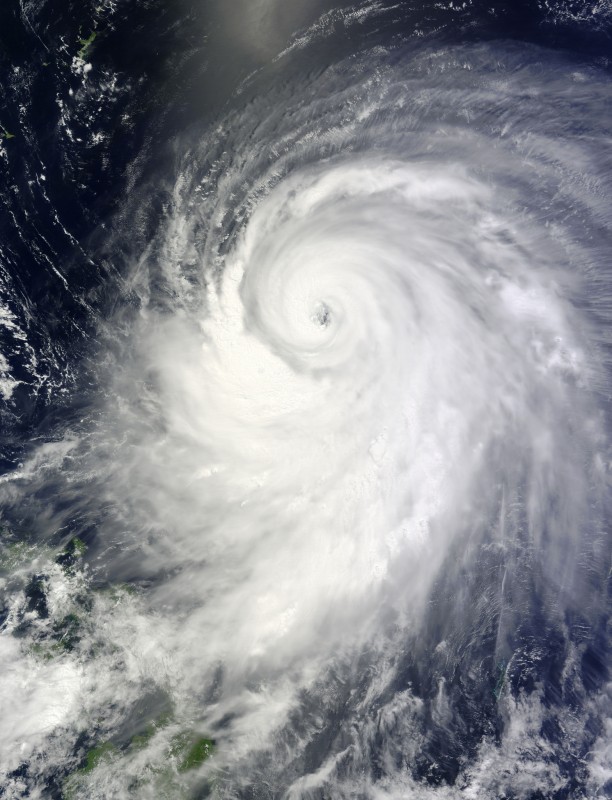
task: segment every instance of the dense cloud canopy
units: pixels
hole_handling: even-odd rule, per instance
[[[491,5],[461,4],[202,3],[168,8],[125,0],[54,15],[42,0],[6,12],[1,160],[3,239],[0,243],[2,443],[0,585],[0,795],[9,798],[394,798],[521,800],[606,797],[612,780],[608,670],[610,305],[612,112],[608,48],[612,10],[604,3]]]

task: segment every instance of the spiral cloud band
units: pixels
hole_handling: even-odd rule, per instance
[[[25,755],[46,754],[30,787],[42,787],[50,764],[63,767],[73,797],[501,798],[602,797],[610,767],[604,686],[584,676],[605,607],[602,591],[609,565],[604,534],[608,489],[607,421],[610,215],[611,112],[608,77],[536,47],[516,44],[375,47],[305,74],[289,68],[325,29],[319,27],[242,86],[233,108],[203,135],[186,134],[153,242],[133,259],[122,292],[137,299],[99,323],[105,356],[97,367],[100,383],[111,387],[83,429],[28,462],[5,486],[39,486],[61,471],[65,495],[77,507],[85,474],[92,487],[86,511],[98,520],[88,570],[67,572],[55,564],[45,572],[49,616],[30,638],[74,612],[82,620],[78,641],[59,661],[11,651],[23,671],[22,690],[3,702],[9,717],[8,768],[15,771]],[[182,771],[175,743],[185,727],[214,740],[214,755],[195,770]],[[112,743],[90,770],[77,770],[83,709],[96,741]],[[25,724],[34,696],[45,724]],[[141,748],[133,744],[146,721],[153,726]],[[18,777],[6,778],[7,796],[18,797]],[[24,593],[16,594],[11,618],[17,622]],[[84,592],[90,610],[73,612]],[[12,503],[21,489],[5,489]]]

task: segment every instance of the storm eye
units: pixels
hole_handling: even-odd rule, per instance
[[[322,302],[317,305],[313,314],[311,317],[312,323],[324,328],[328,327],[331,323],[331,311],[329,307],[326,303]]]

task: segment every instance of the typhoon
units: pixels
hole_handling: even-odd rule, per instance
[[[609,796],[612,785],[612,707],[609,670],[611,301],[612,81],[606,52],[612,11],[606,4],[535,4],[538,34],[499,4],[480,11],[474,4],[281,4],[268,0],[249,5],[212,3],[169,20],[158,4],[101,3],[71,54],[66,34],[55,67],[57,113],[50,142],[23,98],[43,78],[5,61],[8,100],[22,98],[20,128],[3,121],[0,157],[12,176],[20,135],[29,142],[24,183],[6,181],[0,252],[3,348],[0,352],[3,435],[0,651],[0,797],[194,800],[201,798],[316,800],[592,800]],[[131,22],[157,34],[151,48],[165,48],[167,76],[137,78],[119,30]],[[22,4],[15,17],[51,61],[50,30],[44,3]],[[84,163],[99,152],[98,182],[84,183]]]

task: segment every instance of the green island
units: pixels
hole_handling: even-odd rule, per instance
[[[85,542],[78,537],[74,537],[56,557],[55,562],[63,568],[65,572],[70,573],[75,566],[81,562],[87,551],[87,546]]]
[[[498,675],[495,687],[493,691],[496,700],[499,700],[505,684],[506,678],[506,669],[507,665],[505,661],[502,660],[497,666],[498,671]]]
[[[92,772],[101,762],[110,760],[118,751],[117,747],[112,742],[106,741],[88,751],[85,765],[79,772],[82,774],[87,774]]]
[[[90,34],[86,39],[79,38],[79,43],[81,44],[81,48],[78,52],[78,57],[83,60],[88,56],[90,48],[97,36],[97,31],[93,30]]]
[[[212,739],[202,736],[191,729],[179,732],[172,737],[166,751],[166,763],[153,765],[147,781],[152,780],[158,788],[161,797],[188,797],[184,793],[185,787],[177,783],[178,775],[182,775],[198,768],[213,755],[215,745]],[[167,711],[147,724],[145,728],[131,737],[127,744],[119,745],[109,740],[97,744],[87,751],[81,767],[69,776],[64,786],[64,798],[73,798],[85,788],[84,780],[100,765],[111,762],[117,758],[144,750],[158,732],[172,723],[172,713]]]
[[[0,548],[0,571],[12,571],[17,568],[24,566],[32,562],[41,552],[40,548],[26,541],[20,541],[5,545]],[[12,136],[5,138],[13,138]]]
[[[183,732],[174,737],[171,744],[170,751],[171,755],[177,759],[177,772],[183,773],[201,766],[212,754],[214,748],[214,744],[213,740],[203,737],[197,735],[192,732]]]

